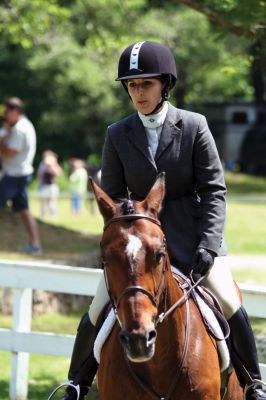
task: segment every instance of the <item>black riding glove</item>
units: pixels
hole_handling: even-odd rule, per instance
[[[213,265],[214,263],[215,253],[209,250],[203,249],[205,248],[198,248],[195,255],[195,260],[194,265],[193,272],[202,276],[207,274]]]

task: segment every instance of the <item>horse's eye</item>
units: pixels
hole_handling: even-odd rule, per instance
[[[156,253],[155,256],[155,261],[157,265],[165,255],[166,254],[162,251],[160,251]]]

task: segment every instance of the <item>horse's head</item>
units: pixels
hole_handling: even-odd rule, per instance
[[[160,174],[143,202],[128,202],[116,203],[92,181],[91,182],[100,210],[105,222],[105,229],[102,237],[101,248],[107,286],[113,307],[121,326],[120,339],[128,358],[134,362],[148,361],[153,355],[155,350],[156,330],[156,324],[159,306],[163,299],[165,284],[165,272],[167,265],[167,259],[165,238],[158,220],[158,214],[161,208],[165,190],[164,174]]]

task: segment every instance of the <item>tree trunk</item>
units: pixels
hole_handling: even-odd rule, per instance
[[[254,89],[254,100],[259,103],[264,101],[264,85],[265,87],[264,78],[264,68],[263,63],[261,58],[263,50],[262,44],[261,40],[258,40],[251,46],[250,53],[252,57],[252,62],[250,72],[251,82]]]

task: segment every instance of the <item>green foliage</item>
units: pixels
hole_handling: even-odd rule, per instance
[[[254,31],[260,29],[265,23],[265,12],[266,2],[263,0],[240,0],[242,1],[234,0],[200,0],[199,2],[215,12],[224,18],[227,19],[237,25],[253,29]]]
[[[183,107],[186,103],[236,99],[252,99],[253,90],[248,77],[252,59],[247,54],[247,41],[230,38],[214,29],[206,17],[186,7],[178,5],[176,1],[155,2],[144,0],[96,0],[92,2],[87,0],[45,0],[6,0],[0,6],[0,81],[2,98],[12,95],[18,95],[25,100],[27,113],[35,125],[38,135],[38,153],[35,161],[37,166],[42,151],[50,147],[58,153],[61,160],[71,157],[79,157],[87,160],[91,153],[100,155],[107,126],[132,111],[133,107],[120,83],[115,82],[118,58],[125,46],[137,40],[157,40],[163,42],[172,48],[176,57],[179,81],[170,101]],[[214,2],[214,10],[220,10],[221,14],[229,12],[236,12],[236,2]],[[201,4],[211,6],[208,2],[200,1]]]
[[[57,0],[36,0],[32,1],[26,0],[4,0],[0,6],[0,33],[5,39],[11,43],[20,45],[24,48],[32,47],[36,41],[37,36],[46,32],[55,24],[57,24],[65,20],[69,15],[69,10],[60,6]]]
[[[265,0],[255,0],[251,1],[247,0],[222,0],[224,1],[216,0],[165,0],[164,5],[170,5],[174,8],[178,4],[183,4],[192,8],[204,14],[216,25],[226,31],[249,38],[253,38],[257,39],[265,36],[265,12],[266,4]],[[160,0],[151,0],[150,2],[152,5],[157,3]]]

